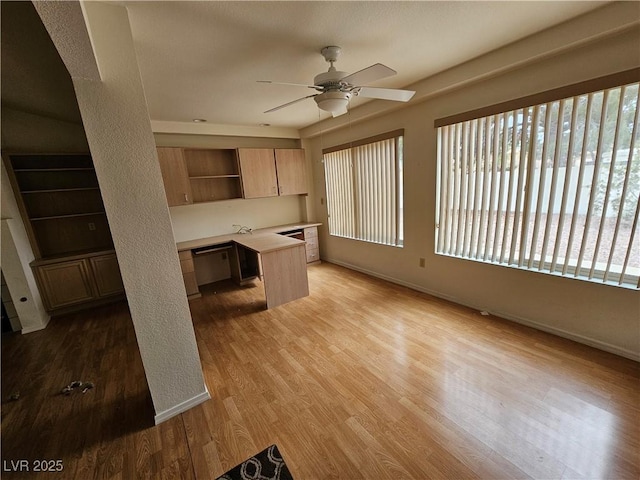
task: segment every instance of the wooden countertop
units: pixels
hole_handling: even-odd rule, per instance
[[[285,248],[290,248],[298,244],[304,244],[304,241],[289,237],[278,235],[280,233],[300,229],[322,225],[321,223],[297,223],[277,226],[254,230],[250,233],[244,234],[230,234],[215,236],[180,242],[176,243],[178,251],[183,251],[227,243],[234,242],[259,253],[264,253]]]
[[[305,241],[273,233],[269,233],[255,236],[251,234],[245,234],[234,240],[238,244],[243,246],[258,253],[265,253],[293,247],[297,245],[305,245]]]

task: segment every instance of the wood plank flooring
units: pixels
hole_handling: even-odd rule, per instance
[[[202,298],[190,302],[205,378],[213,399],[160,425],[153,426],[153,410],[127,306],[122,303],[54,319],[46,330],[26,335],[2,336],[2,478],[127,479],[212,479],[271,444],[276,442],[295,479],[411,479],[444,478],[638,479],[640,475],[640,364],[515,324],[326,263],[308,268],[311,296],[265,312],[263,286],[240,288],[225,282],[206,287]],[[11,462],[22,459],[63,459],[64,471],[57,473],[11,472]],[[65,397],[57,392],[75,379],[95,382],[95,389]],[[7,400],[13,391],[21,392],[18,401]]]

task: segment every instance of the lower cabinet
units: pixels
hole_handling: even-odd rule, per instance
[[[96,252],[89,254],[55,259],[37,260],[31,263],[46,309],[51,312],[89,307],[96,303],[115,298],[125,292],[120,273],[115,252]]]
[[[304,239],[306,242],[306,255],[307,263],[313,263],[320,262],[317,227],[313,226],[314,227],[308,227],[304,229]]]
[[[89,258],[91,269],[95,279],[98,297],[104,297],[117,294],[124,292],[124,288],[116,255],[114,254],[108,254]]]
[[[194,298],[200,296],[195,270],[192,252],[189,250],[178,252],[186,291],[188,298]]]

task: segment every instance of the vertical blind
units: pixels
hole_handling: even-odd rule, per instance
[[[638,82],[443,126],[437,129],[438,161],[438,197],[436,235],[436,253],[637,288],[640,275],[639,197],[640,193],[640,146],[638,124],[638,105],[640,98]]]
[[[324,152],[323,159],[325,172],[329,231],[333,235],[393,246],[402,246],[403,240],[402,223],[402,136],[393,131],[390,137],[369,142],[363,141],[344,147]]]

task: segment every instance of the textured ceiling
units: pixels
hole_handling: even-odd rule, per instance
[[[8,108],[74,123],[81,123],[80,116],[71,79],[58,53],[31,2],[11,2],[1,1],[0,5],[1,9],[1,99],[3,108]]]
[[[300,128],[319,121],[319,110],[311,99],[273,113],[263,114],[265,110],[314,92],[304,88],[261,84],[257,80],[311,84],[316,74],[326,71],[328,65],[320,54],[320,48],[336,44],[344,49],[337,64],[338,70],[353,72],[379,62],[398,71],[398,75],[376,82],[371,86],[400,88],[598,7],[605,2],[514,2],[314,2],[310,1],[274,2],[200,2],[180,1],[176,2],[120,2],[127,6],[146,95],[152,120],[189,122],[197,117],[214,124],[254,126],[265,123],[277,126]],[[350,106],[354,108],[367,100],[356,98]],[[321,119],[330,115],[322,111]]]
[[[354,72],[378,62],[397,70],[398,75],[376,82],[371,86],[400,88],[598,7],[607,2],[586,1],[500,2],[323,2],[301,1],[282,2],[166,1],[134,2],[120,1],[128,10],[151,120],[185,123],[189,127],[193,118],[205,118],[210,124],[253,127],[265,123],[278,127],[302,128],[330,116],[325,111],[320,113],[312,99],[270,114],[263,111],[311,93],[309,89],[256,83],[261,80],[308,84],[328,67],[319,50],[326,45],[340,45],[344,50],[337,64],[339,70]],[[2,1],[2,106],[79,123],[79,115],[70,78],[30,2],[10,2]],[[355,108],[367,100],[355,98],[350,107]]]

